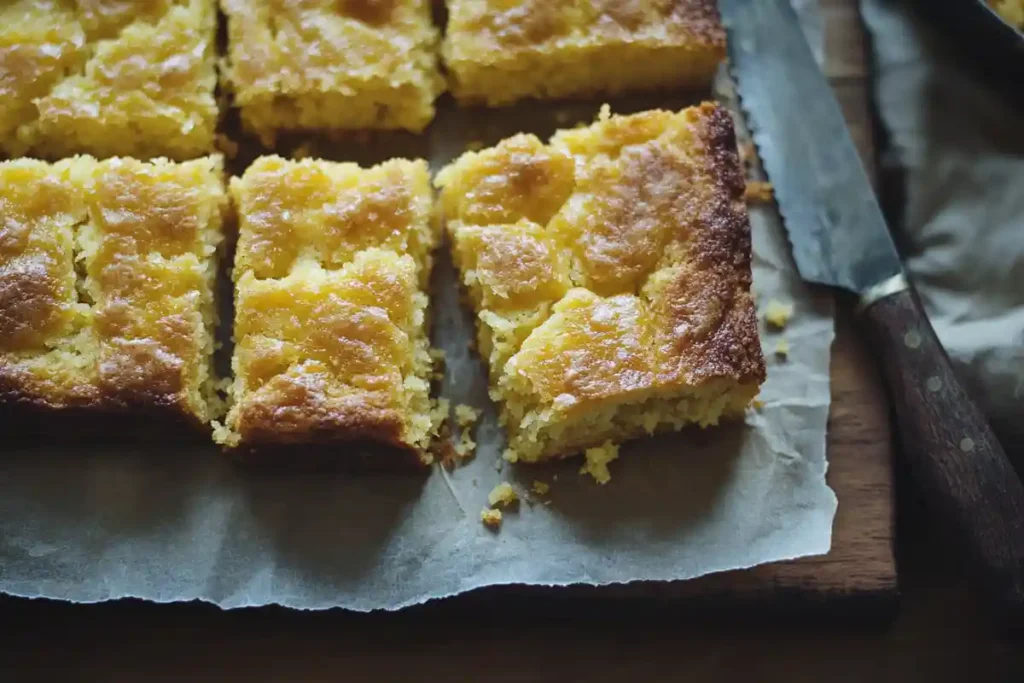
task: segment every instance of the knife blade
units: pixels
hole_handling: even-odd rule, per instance
[[[801,275],[811,282],[840,287],[858,294],[902,272],[898,253],[831,88],[819,70],[791,4],[784,1],[721,0],[720,7],[729,32],[730,63],[740,87],[740,100],[791,238],[794,259]]]
[[[1018,619],[1024,615],[1024,487],[975,402],[963,388],[903,272],[900,258],[831,88],[816,63],[789,0],[720,0],[719,5],[728,34],[730,66],[744,113],[778,203],[798,271],[805,280],[847,290],[859,296],[861,321],[871,340],[895,410],[904,459],[933,513],[940,517],[971,559],[978,586],[999,613]]]

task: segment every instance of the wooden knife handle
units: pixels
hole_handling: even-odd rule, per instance
[[[949,360],[913,291],[908,288],[875,301],[861,313],[874,339],[884,375],[893,400],[902,446],[912,477],[938,521],[949,527],[951,541],[959,541],[965,546],[980,588],[988,595],[996,611],[1015,619],[1024,614],[1024,487],[982,413],[958,381]]]

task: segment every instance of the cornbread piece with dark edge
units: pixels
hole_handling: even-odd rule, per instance
[[[428,394],[432,367],[427,334],[427,285],[439,229],[432,219],[432,191],[425,161],[392,160],[366,170],[354,164],[311,160],[287,161],[277,157],[260,157],[240,178],[232,179],[231,190],[239,215],[239,238],[235,261],[236,309],[231,406],[226,422],[215,431],[215,439],[229,448],[255,452],[281,446],[367,442],[399,447],[425,464],[431,461],[429,448],[441,423]]]
[[[439,173],[440,205],[465,287],[476,311],[479,349],[489,359],[492,397],[501,403],[501,419],[509,434],[508,459],[531,462],[572,455],[597,447],[609,448],[625,439],[740,416],[757,393],[766,374],[751,294],[750,229],[743,197],[744,187],[730,114],[712,103],[677,112],[653,110],[630,116],[610,116],[606,106],[591,127],[559,131],[547,145],[531,135],[517,135],[481,152],[468,152]]]
[[[98,0],[75,2],[52,0],[15,0],[0,4],[0,152],[12,157],[30,154],[52,160],[84,152],[98,157],[127,156],[139,158],[162,157],[184,160],[213,152],[218,111],[214,95],[216,80],[215,52],[216,0],[154,0],[150,1]]]
[[[366,129],[402,129],[419,132],[434,118],[434,100],[445,88],[436,63],[439,34],[432,22],[430,0],[220,0],[228,23],[228,53],[224,75],[226,89],[231,92],[245,129],[258,135],[266,146],[273,146],[277,133],[291,131],[328,131]]]
[[[500,106],[526,98],[556,98],[709,85],[726,52],[726,37],[714,0],[448,0],[449,18],[442,52],[450,77],[450,89],[460,102]]]
[[[30,159],[0,162],[0,404],[4,407],[58,412],[103,411],[163,414],[205,426],[217,414],[216,381],[211,367],[215,313],[213,290],[226,201],[220,157],[210,157],[182,163],[77,157],[51,164]]]

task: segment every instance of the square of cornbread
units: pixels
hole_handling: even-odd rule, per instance
[[[226,447],[258,451],[273,446],[370,442],[398,447],[422,462],[430,463],[429,447],[438,427],[428,391],[432,369],[427,332],[427,285],[439,227],[432,219],[432,193],[426,162],[395,159],[365,170],[355,164],[313,160],[289,161],[273,156],[261,157],[230,185],[240,221],[234,275],[236,295],[231,406],[225,423],[214,435]]]
[[[368,129],[403,129],[419,133],[434,117],[434,100],[444,87],[437,65],[438,30],[432,25],[430,0],[221,0],[228,27],[228,52],[224,74],[226,88],[231,92],[245,129],[258,135],[266,146],[274,145],[276,133],[290,131],[327,131]]]
[[[562,98],[683,87],[704,87],[710,84],[726,50],[726,37],[714,0],[448,0],[449,18],[442,52],[449,75],[449,87],[459,102],[500,106],[526,98]]]
[[[77,157],[51,164],[22,158],[0,164],[0,404],[41,411],[70,409],[149,413],[181,417],[202,426],[217,413],[216,380],[211,367],[215,316],[213,289],[226,200],[220,157],[209,157],[182,163]]]
[[[139,158],[162,157],[184,160],[213,152],[218,112],[214,96],[217,77],[215,49],[216,0],[184,0],[61,2],[38,0],[16,0],[0,5],[0,151],[12,157],[29,154],[52,159],[83,153],[99,157],[128,156]]]
[[[593,126],[557,132],[546,145],[534,136],[519,134],[483,151],[466,153],[437,174],[441,208],[463,284],[476,311],[479,348],[489,361],[492,397],[501,404],[501,418],[509,436],[507,459],[531,462],[572,455],[589,448],[691,424],[712,425],[721,418],[741,415],[766,378],[752,297],[750,227],[743,199],[744,186],[730,114],[712,103],[677,112],[655,110],[628,116],[610,116],[606,106]]]

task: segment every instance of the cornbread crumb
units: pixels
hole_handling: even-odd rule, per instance
[[[222,217],[227,208],[221,157],[209,157],[182,163],[115,158],[102,161],[81,155],[52,164],[26,159],[0,162],[0,402],[44,410],[81,409],[118,412],[151,411],[179,415],[196,424],[207,425],[222,409],[216,391],[221,384],[212,367],[216,313],[214,285],[223,236]]]
[[[538,495],[545,495],[550,491],[550,486],[548,483],[538,480],[533,480],[531,488],[532,492]]]
[[[682,429],[686,424],[712,425],[724,417],[741,417],[764,378],[764,364],[750,289],[750,235],[730,114],[716,105],[708,104],[678,112],[654,111],[616,117],[603,105],[597,122],[583,129],[558,131],[546,145],[533,135],[516,135],[491,148],[465,154],[438,173],[439,203],[466,295],[476,314],[478,348],[490,366],[490,395],[498,402],[510,442],[502,457],[509,462],[533,462],[575,455],[596,444]]]
[[[771,203],[774,199],[772,183],[762,181],[748,180],[746,183],[746,187],[744,195],[744,200],[749,204],[764,204]]]
[[[751,141],[747,141],[739,145],[738,149],[741,163],[744,167],[751,167],[757,159],[757,153],[754,145]]]
[[[432,21],[430,0],[348,0],[341,2],[273,2],[269,0],[220,0],[227,22],[228,45],[223,84],[233,95],[245,129],[259,136],[264,145],[273,145],[277,134],[283,131],[325,131],[375,129],[404,129],[419,133],[434,117],[434,99],[445,87],[437,65],[436,46],[440,36]]]
[[[481,510],[480,517],[483,524],[493,530],[497,530],[501,525],[503,516],[501,511],[496,509],[486,508]]]
[[[437,233],[431,217],[432,199],[426,162],[397,159],[366,169],[353,164],[312,160],[292,161],[273,156],[258,158],[230,187],[239,215],[239,235],[233,275],[236,283],[234,375],[225,432],[216,439],[225,446],[252,449],[275,446],[370,441],[410,451],[424,464],[431,462],[431,445],[449,408],[447,402],[431,402],[429,392],[432,363],[425,325],[428,301],[426,292]]]
[[[763,409],[764,403],[761,399],[756,398],[751,402],[751,406],[756,410]]]
[[[585,450],[585,461],[580,470],[580,474],[589,474],[594,478],[597,483],[604,485],[612,478],[608,466],[609,463],[617,459],[619,455],[619,446],[606,441],[605,445],[598,447]]]
[[[784,329],[795,312],[794,304],[790,302],[783,302],[774,298],[769,300],[765,310],[764,317],[768,324],[778,329]]]
[[[475,451],[477,444],[470,431],[466,430],[462,430],[459,435],[459,439],[454,446],[454,450],[459,460],[467,460],[472,459],[475,455]]]
[[[483,140],[472,140],[467,142],[465,148],[468,151],[478,151],[485,146]]]
[[[774,354],[781,359],[786,359],[790,352],[790,344],[788,340],[783,338],[776,341],[774,349]]]
[[[525,98],[550,98],[710,85],[719,63],[725,55],[726,38],[714,0],[670,0],[666,2],[623,2],[581,3],[562,0],[448,0],[449,19],[442,51],[449,73],[452,92],[459,101],[500,106]]]
[[[456,421],[459,426],[464,428],[473,426],[478,421],[481,411],[478,410],[467,404],[457,404],[455,408],[455,413]]]
[[[488,495],[488,502],[491,507],[508,507],[516,503],[519,499],[518,495],[513,488],[508,482],[502,482],[495,487]]]
[[[429,350],[431,362],[431,380],[437,382],[443,381],[446,368],[446,355],[444,350],[432,347]]]
[[[218,111],[214,93],[217,79],[215,50],[216,0],[180,0],[176,2],[41,2],[37,0],[7,0],[0,5],[0,151],[12,157],[30,155],[54,159],[85,153],[101,157],[169,158],[181,161],[213,152]]]

